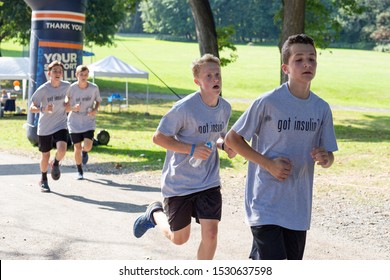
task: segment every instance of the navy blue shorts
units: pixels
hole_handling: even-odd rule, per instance
[[[45,152],[49,152],[53,147],[55,147],[57,142],[62,141],[67,143],[68,141],[68,131],[65,129],[63,129],[58,131],[51,135],[39,136],[38,137],[38,143],[39,151],[45,153]]]
[[[252,226],[251,229],[253,237],[253,243],[251,252],[249,257],[254,260],[282,260],[286,259],[291,260],[302,260],[305,248],[306,238],[306,231],[302,231],[292,230],[275,225],[264,225],[260,226]]]
[[[222,206],[222,197],[220,189],[220,186],[184,196],[178,196],[166,198],[164,200],[164,211],[167,215],[169,224],[172,231],[177,231],[184,228],[191,223],[192,216],[195,218],[197,223],[199,223],[199,219],[210,219],[221,220]]]
[[[85,132],[79,133],[70,133],[70,137],[72,142],[72,144],[76,144],[81,142],[84,141],[85,138],[93,140],[94,136],[94,130],[90,130]]]

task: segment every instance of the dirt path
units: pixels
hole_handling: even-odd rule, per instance
[[[132,222],[152,200],[161,199],[159,187],[160,171],[144,171],[135,173],[124,169],[118,170],[107,164],[93,164],[93,158],[86,171],[86,180],[81,182],[74,179],[75,174],[72,159],[66,158],[63,163],[61,181],[51,182],[53,192],[49,194],[40,193],[37,183],[39,168],[37,155],[13,155],[0,151],[0,177],[2,188],[2,194],[0,198],[0,259],[131,259],[135,260],[150,259],[193,259],[200,239],[198,225],[194,224],[190,242],[182,246],[171,245],[157,230],[152,230],[144,237],[140,239],[134,238],[131,233]],[[350,177],[332,177],[331,171],[316,171],[312,226],[308,234],[307,246],[304,258],[310,260],[390,260],[390,186],[385,183],[389,176],[377,179],[382,181],[381,188],[369,187],[351,181]],[[219,243],[215,259],[246,260],[251,246],[251,236],[249,228],[244,222],[243,202],[245,174],[234,174],[228,170],[222,170],[223,198],[224,202],[223,215],[219,233]]]

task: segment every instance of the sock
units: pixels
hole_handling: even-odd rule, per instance
[[[42,176],[41,180],[43,181],[47,181],[48,180],[47,177],[47,172],[42,172]]]
[[[76,165],[79,173],[83,174],[82,165],[80,164],[81,165]]]
[[[86,151],[82,151],[82,155],[84,155],[88,153]]]
[[[54,166],[58,166],[59,165],[59,161],[55,158],[53,164]]]

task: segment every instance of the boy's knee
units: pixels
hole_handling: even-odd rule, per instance
[[[186,243],[189,239],[189,235],[182,235],[178,236],[176,235],[171,238],[172,243],[176,245],[182,245]]]

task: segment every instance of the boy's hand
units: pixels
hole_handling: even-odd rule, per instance
[[[91,109],[90,111],[89,109],[87,115],[91,117],[95,117],[97,112],[97,110],[95,109]]]
[[[280,157],[272,160],[271,161],[267,171],[278,180],[282,182],[283,182],[288,178],[291,173],[292,169],[292,165],[291,161],[287,158],[285,158]]]
[[[224,145],[224,150],[227,154],[229,158],[234,158],[237,154],[237,153],[225,144]]]
[[[70,102],[66,102],[64,103],[65,109],[67,113],[71,111],[71,107]]]
[[[193,157],[199,159],[205,160],[206,159],[211,155],[212,151],[213,150],[209,148],[203,144],[199,145],[197,145],[194,151]]]
[[[321,148],[315,148],[311,153],[312,159],[313,157],[314,162],[317,162],[317,165],[321,165],[323,167],[328,167],[328,166],[330,162],[330,156],[328,152],[324,148],[320,147]]]
[[[81,107],[79,103],[77,103],[77,104],[73,106],[72,111],[77,112],[79,112]]]

